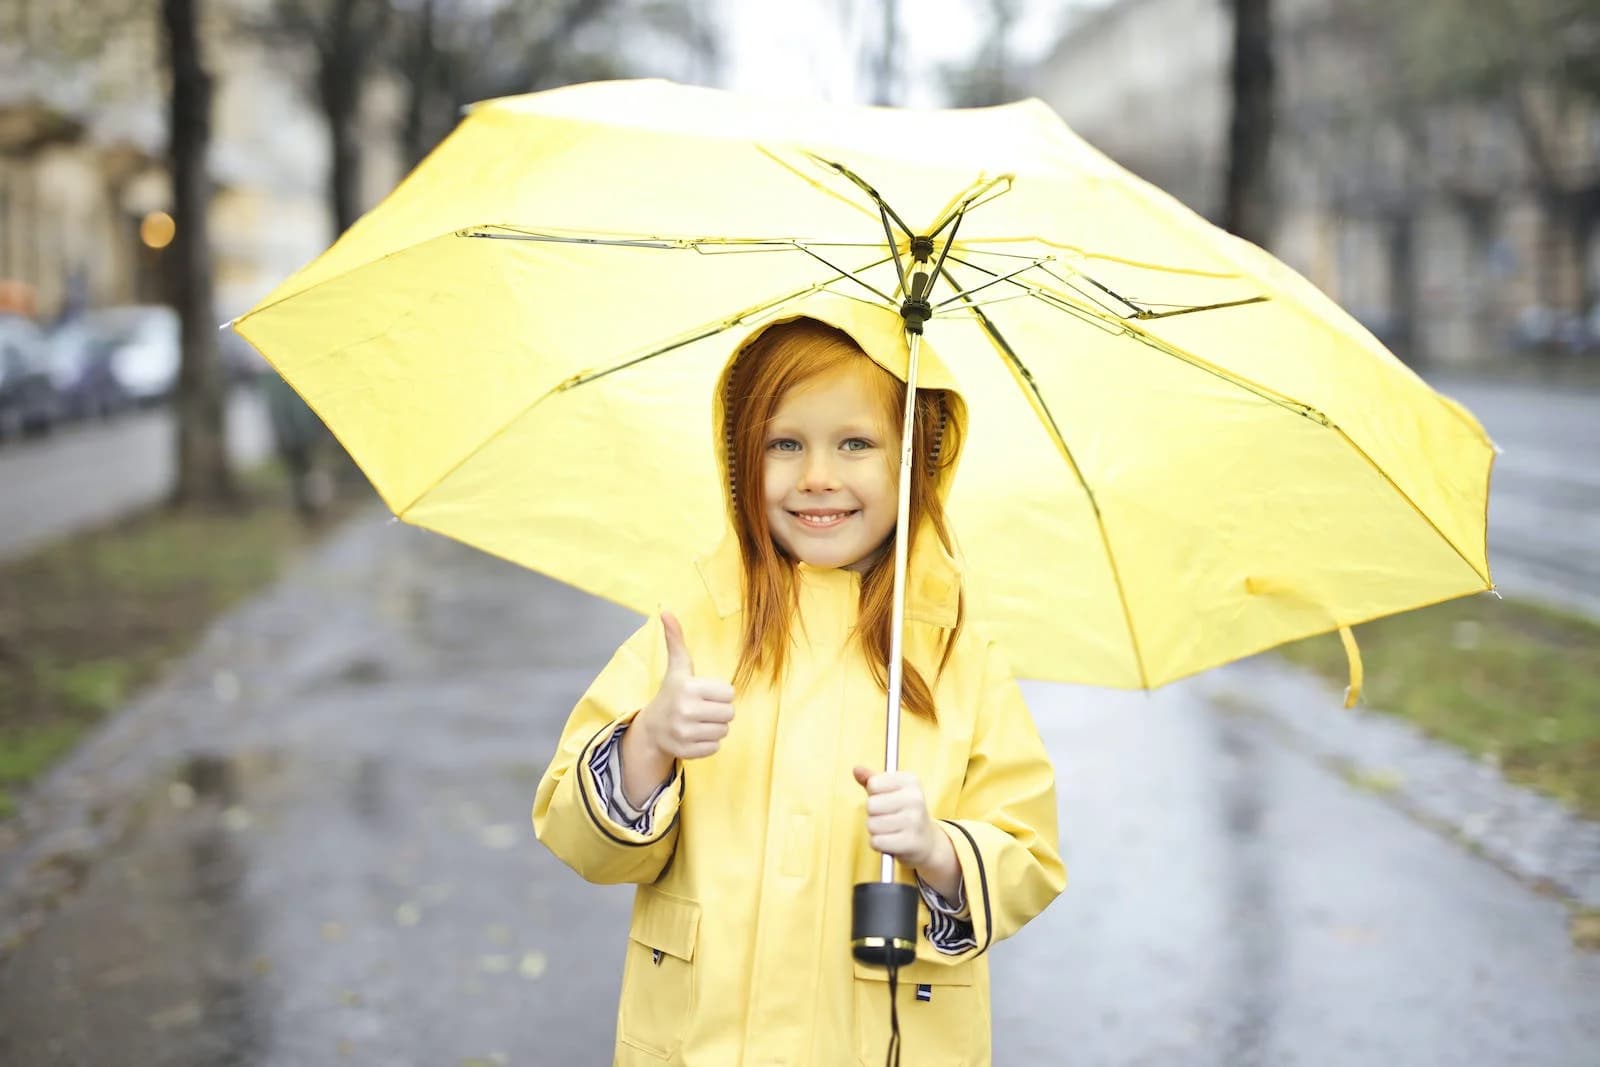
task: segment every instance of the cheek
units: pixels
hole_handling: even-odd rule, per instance
[[[760,486],[760,497],[767,505],[775,505],[781,501],[785,492],[785,486],[780,472],[775,469],[775,462],[770,455],[763,457],[761,465]]]
[[[891,458],[886,458],[883,464],[876,470],[873,482],[873,489],[878,497],[889,502],[892,507],[895,502],[898,477],[898,453],[894,452]]]

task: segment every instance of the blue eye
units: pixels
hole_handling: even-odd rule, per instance
[[[769,442],[767,446],[769,450],[777,452],[796,452],[800,450],[800,443],[792,439],[784,439],[780,438]]]
[[[856,437],[848,439],[843,442],[841,447],[848,451],[861,451],[868,450],[874,447],[872,442],[863,438]]]

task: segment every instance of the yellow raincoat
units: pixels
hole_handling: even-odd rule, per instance
[[[597,883],[637,882],[617,1020],[616,1065],[825,1067],[883,1061],[890,1037],[887,972],[857,964],[850,954],[851,887],[878,879],[879,855],[867,843],[864,790],[851,777],[854,765],[883,766],[884,696],[851,634],[860,593],[858,574],[800,565],[794,638],[781,685],[759,681],[736,694],[732,730],[713,757],[684,762],[654,808],[648,837],[609,820],[588,763],[601,744],[655,695],[667,666],[660,618],[652,617],[619,649],[572,713],[536,797],[533,819],[539,839],[583,877]],[[939,722],[901,716],[901,767],[919,776],[933,818],[946,820],[960,863],[978,947],[944,956],[920,937],[916,961],[900,971],[898,1006],[904,1063],[925,1067],[990,1064],[988,948],[1038,915],[1063,888],[1053,771],[1004,657],[969,617],[935,690]],[[729,679],[734,675],[742,633],[741,567],[732,532],[663,601],[680,619],[697,676]],[[930,530],[913,540],[907,583],[905,652],[925,678],[934,678],[941,630],[955,624],[961,572]]]

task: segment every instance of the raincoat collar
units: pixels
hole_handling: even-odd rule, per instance
[[[931,525],[925,523],[913,540],[907,571],[906,619],[948,629],[955,627],[958,616],[962,574],[959,562],[942,545]],[[736,533],[729,529],[717,548],[697,561],[697,569],[719,616],[726,618],[740,611],[743,605],[742,587],[743,579],[741,551]]]

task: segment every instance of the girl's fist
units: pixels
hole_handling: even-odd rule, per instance
[[[867,828],[872,848],[914,868],[921,868],[937,855],[943,835],[929,813],[920,783],[913,773],[901,771],[875,774],[866,768],[858,766],[854,768],[855,779],[867,792]]]

